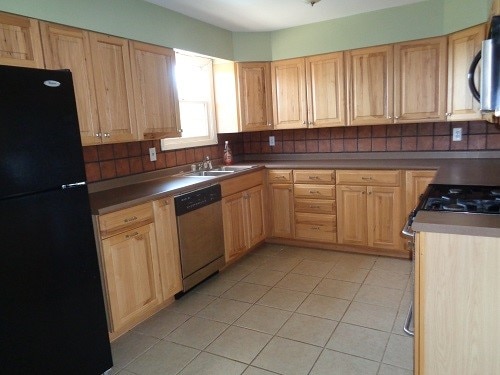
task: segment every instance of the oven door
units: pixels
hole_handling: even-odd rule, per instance
[[[415,215],[414,210],[409,216],[404,226],[402,231],[402,235],[408,240],[408,247],[411,252],[412,264],[412,273],[411,271],[412,284],[414,284],[415,260],[415,234],[411,227],[412,222]],[[411,336],[414,336],[413,323],[413,300],[410,304],[409,310],[403,328],[404,332]]]

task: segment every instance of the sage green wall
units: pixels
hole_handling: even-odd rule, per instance
[[[281,30],[272,33],[271,42],[272,60],[317,54],[396,42],[442,35],[484,22],[487,18],[488,11],[491,0],[428,0],[422,2],[358,15],[335,20]]]
[[[199,53],[226,59],[233,60],[233,44],[231,32],[196,20],[158,6],[139,0],[0,0],[0,10],[44,20],[73,26],[174,48],[178,48]]]
[[[459,1],[455,0],[443,0],[444,14],[443,29],[446,34],[472,26],[476,25],[483,22],[487,19],[492,1],[490,0],[463,0]]]
[[[175,47],[224,59],[244,61],[274,60],[323,53],[447,34],[486,21],[491,0],[427,0],[414,4],[323,22],[271,32],[251,33],[234,33],[193,19],[140,0],[0,0],[0,10],[101,32],[170,47]]]

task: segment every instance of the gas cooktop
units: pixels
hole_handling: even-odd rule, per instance
[[[500,186],[478,186],[456,185],[446,185],[430,184],[421,199],[418,210],[431,211],[437,211],[467,213],[494,214],[500,214]]]

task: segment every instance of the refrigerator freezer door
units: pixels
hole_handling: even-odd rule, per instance
[[[100,374],[112,366],[101,284],[86,185],[76,188],[47,192],[10,199],[0,200],[0,232],[2,240],[0,248],[0,354],[1,372],[8,374],[60,374],[65,373]]]
[[[62,185],[86,180],[74,93],[70,71],[53,71],[5,66],[0,66],[0,178],[0,199],[11,196],[53,189]]]

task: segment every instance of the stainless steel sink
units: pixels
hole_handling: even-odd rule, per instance
[[[255,166],[253,165],[244,165],[240,166],[221,166],[213,169],[213,171],[225,171],[236,172],[246,170],[251,168]]]
[[[187,176],[191,176],[195,177],[202,176],[207,176],[218,177],[233,173],[234,173],[234,171],[216,170],[209,170],[205,171],[199,171],[189,172],[182,175]]]
[[[182,174],[182,176],[193,177],[219,177],[237,172],[240,172],[254,167],[254,165],[246,165],[242,166],[221,166],[214,168],[210,170],[198,171],[187,172]]]

